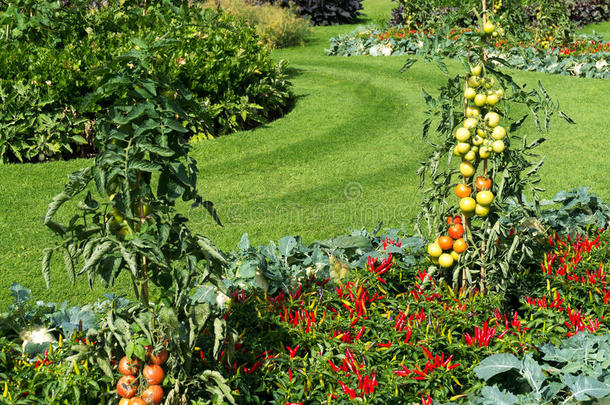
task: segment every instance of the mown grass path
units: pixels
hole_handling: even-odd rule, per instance
[[[297,100],[295,108],[283,118],[256,130],[231,135],[195,145],[193,155],[199,161],[201,192],[214,202],[225,225],[217,228],[203,212],[181,207],[189,216],[195,230],[210,236],[223,250],[231,250],[246,231],[254,244],[265,244],[286,235],[301,235],[305,242],[322,239],[363,227],[373,228],[380,220],[387,226],[411,229],[421,196],[416,175],[417,164],[429,153],[429,146],[420,140],[424,108],[421,88],[434,92],[446,79],[436,67],[420,61],[404,74],[397,73],[404,61],[404,57],[327,57],[324,51],[331,36],[353,30],[354,26],[317,27],[307,46],[274,51],[277,59],[288,59]],[[72,289],[57,260],[52,275],[52,290],[46,290],[40,273],[40,251],[54,241],[51,233],[42,227],[41,219],[52,196],[62,190],[67,174],[90,163],[86,159],[67,162],[0,166],[0,309],[10,301],[8,287],[14,280],[33,290],[36,299],[85,303],[108,291],[98,288],[91,292],[83,279]],[[608,104],[610,81],[580,79],[536,73],[514,72],[515,79],[533,86],[540,80],[578,124],[571,126],[559,119],[552,123],[548,141],[538,151],[547,158],[542,173],[546,196],[581,185],[589,186],[606,201],[610,201],[610,138]],[[388,0],[366,0],[364,24],[385,19],[393,4]],[[120,281],[112,291],[130,294],[130,284]],[[448,60],[451,75],[461,72],[458,64]],[[522,130],[535,132],[531,124]]]

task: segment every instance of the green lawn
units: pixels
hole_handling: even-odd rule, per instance
[[[262,128],[197,144],[193,154],[200,166],[200,188],[205,197],[214,201],[225,226],[218,227],[201,211],[191,212],[185,208],[196,230],[210,236],[222,249],[229,250],[237,244],[242,233],[247,232],[253,244],[262,244],[286,235],[301,235],[306,242],[330,237],[360,227],[372,227],[382,220],[386,226],[411,228],[421,196],[415,171],[430,149],[420,138],[423,111],[422,86],[433,93],[446,79],[436,67],[419,62],[404,74],[397,73],[405,58],[399,57],[327,57],[324,52],[330,36],[350,30],[356,26],[317,27],[307,46],[275,51],[276,58],[288,59],[298,100],[294,109],[286,116]],[[62,190],[67,174],[90,163],[86,159],[67,162],[0,166],[0,309],[10,300],[7,288],[14,280],[33,290],[37,299],[82,303],[105,292],[101,287],[90,292],[84,279],[71,288],[58,261],[52,273],[52,290],[46,291],[39,271],[41,250],[53,242],[53,235],[41,226],[41,219],[52,196]],[[605,101],[610,91],[610,81],[582,79],[533,73],[513,72],[517,80],[534,86],[539,80],[578,124],[571,126],[559,119],[554,122],[547,142],[539,150],[546,158],[542,174],[548,197],[560,190],[586,184],[606,200],[610,200],[610,164],[608,159],[610,119]],[[387,17],[393,4],[389,1],[367,0],[363,24]],[[126,282],[117,284],[113,291],[130,293],[130,285]],[[458,73],[460,66],[448,60],[451,74]],[[530,125],[524,131],[535,132]]]
[[[610,22],[603,22],[605,23],[587,25],[581,29],[582,34],[583,33],[592,33],[594,32],[603,36],[603,37],[606,41],[610,41]]]

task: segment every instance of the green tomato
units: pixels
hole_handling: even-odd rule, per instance
[[[485,217],[489,214],[490,210],[490,207],[477,204],[475,208],[475,214],[480,217]]]
[[[468,81],[468,83],[469,87],[474,88],[476,88],[480,86],[481,84],[480,78],[477,76],[471,76]]]
[[[475,160],[476,158],[476,153],[475,151],[471,149],[464,155],[464,159],[469,162],[471,162]]]
[[[485,123],[490,127],[497,127],[500,121],[500,115],[494,112],[489,112],[485,115],[484,119]]]
[[[468,118],[464,121],[463,126],[463,127],[469,130],[470,130],[474,129],[477,125],[478,124],[478,120],[475,118]]]
[[[455,136],[458,141],[463,142],[464,142],[470,138],[471,134],[469,130],[463,127],[459,127],[456,131]]]
[[[470,149],[470,144],[465,142],[458,142],[455,148],[459,155],[463,155],[467,153]]]
[[[493,139],[497,140],[501,140],[505,138],[506,134],[506,130],[501,126],[496,126],[493,130],[491,136]]]
[[[469,87],[464,91],[464,97],[469,100],[472,100],[476,95],[476,90],[473,89],[475,88]]]
[[[471,66],[471,74],[474,76],[478,76],[481,74],[482,70],[482,65],[480,64],[478,64],[474,66]]]
[[[475,96],[474,101],[475,105],[479,107],[481,107],[485,105],[486,104],[486,100],[487,98],[485,94],[479,93]]]
[[[479,155],[481,159],[488,159],[491,154],[490,149],[486,146],[481,146],[479,150]]]
[[[488,21],[486,21],[483,26],[483,30],[486,34],[490,34],[495,31],[495,26],[492,22]]]
[[[496,94],[492,94],[487,96],[487,100],[486,101],[489,106],[493,106],[497,104],[499,102],[499,98]]]
[[[505,149],[505,145],[503,141],[501,140],[495,140],[492,144],[492,150],[496,153],[502,153]]]

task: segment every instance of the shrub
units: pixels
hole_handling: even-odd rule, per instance
[[[286,8],[292,7],[303,17],[309,18],[314,25],[328,25],[353,23],[360,14],[359,10],[363,9],[362,0],[260,0],[262,3],[267,2],[273,4],[278,4]]]
[[[568,3],[568,9],[571,20],[579,26],[607,21],[610,21],[610,2],[603,0],[573,0]]]
[[[260,43],[252,29],[230,17],[179,1],[153,1],[145,11],[135,1],[112,2],[107,6],[96,8],[89,7],[89,2],[75,1],[60,7],[58,2],[49,0],[41,1],[21,0],[0,6],[2,25],[8,27],[9,39],[0,42],[0,161],[25,161],[55,157],[67,157],[92,151],[94,146],[94,122],[104,105],[87,109],[83,106],[87,96],[96,90],[104,70],[116,65],[123,55],[138,46],[137,40],[165,40],[168,45],[160,49],[150,63],[150,73],[165,85],[169,94],[181,93],[194,102],[188,112],[202,123],[200,137],[222,135],[236,130],[249,128],[279,116],[287,107],[291,99],[283,63],[276,64],[271,59],[268,50]]]
[[[258,36],[269,46],[273,48],[279,48],[297,45],[304,45],[306,36],[312,32],[308,20],[298,16],[290,10],[276,5],[270,4],[253,5],[243,0],[208,0],[203,7],[215,7],[220,6],[224,11],[238,19],[243,19],[254,28]]]

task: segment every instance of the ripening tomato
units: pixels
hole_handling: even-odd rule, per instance
[[[164,373],[163,368],[158,365],[154,364],[150,364],[145,366],[142,373],[147,383],[151,385],[160,385],[164,378]]]
[[[140,368],[140,361],[137,359],[130,359],[125,356],[120,360],[118,367],[120,373],[124,375],[132,375],[132,376],[137,374]]]
[[[454,241],[453,249],[456,253],[460,253],[464,252],[467,248],[467,244],[463,238],[460,238]]]
[[[448,232],[449,236],[453,239],[458,239],[462,237],[464,233],[464,227],[460,224],[454,224],[449,228]]]
[[[477,191],[486,190],[490,190],[492,185],[492,182],[490,178],[480,176],[476,178],[475,183],[477,190]]]
[[[127,398],[121,398],[121,399],[118,404],[119,405],[129,405],[129,401],[131,401]]]
[[[169,355],[167,350],[163,348],[158,354],[152,353],[150,355],[150,361],[152,364],[159,365],[164,365],[167,360]]]
[[[451,237],[444,235],[438,238],[438,245],[444,250],[448,250],[452,248],[453,244],[453,240]]]
[[[130,400],[129,405],[147,405],[145,401],[141,398],[139,397],[135,397]]]
[[[135,396],[138,387],[138,383],[136,377],[131,375],[127,375],[122,377],[118,380],[116,389],[118,395],[124,398],[131,398]]]
[[[145,389],[142,394],[142,399],[149,405],[158,405],[162,401],[164,393],[162,388],[158,385],[151,385]]]

